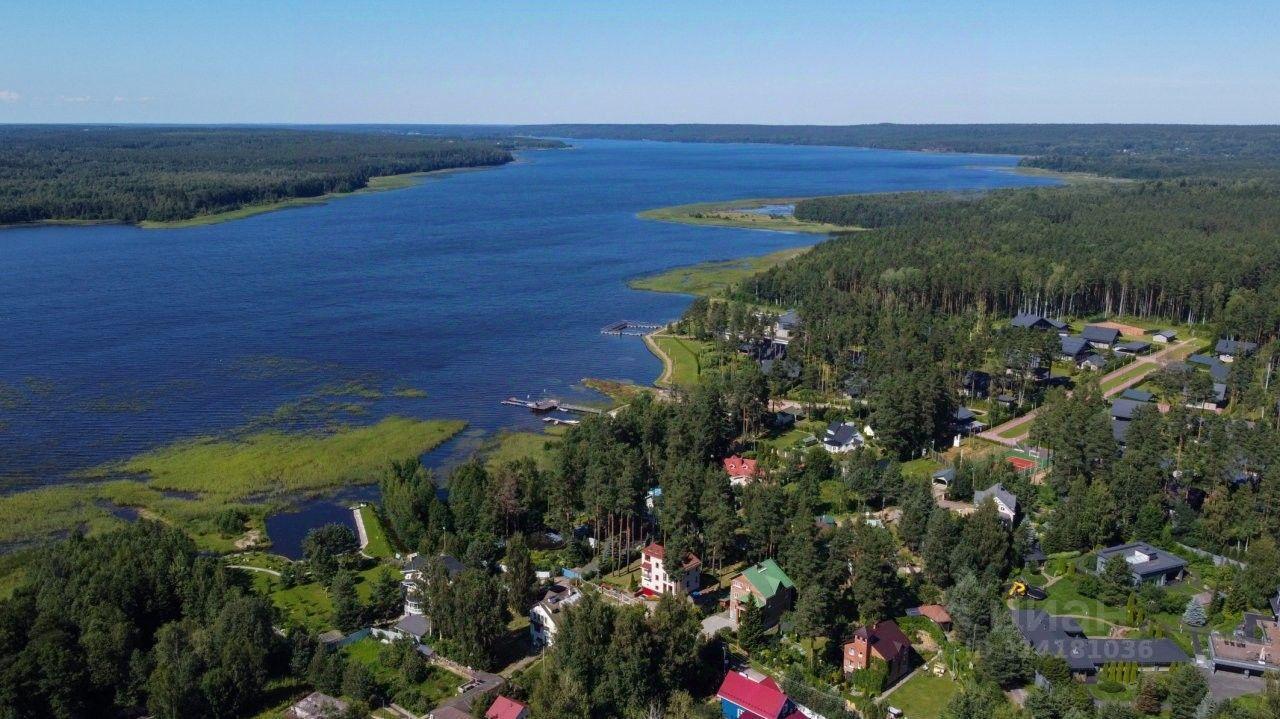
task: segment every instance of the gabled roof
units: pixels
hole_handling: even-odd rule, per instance
[[[1038,314],[1028,313],[1018,313],[1011,321],[1011,326],[1016,328],[1029,329],[1043,329],[1052,328],[1058,330],[1065,329],[1066,324],[1060,320],[1051,319]]]
[[[1113,418],[1111,424],[1113,439],[1119,444],[1124,446],[1127,442],[1127,436],[1131,422],[1127,420],[1117,419]]]
[[[1195,364],[1206,366],[1209,366],[1218,361],[1217,358],[1204,354],[1191,354],[1187,359],[1188,363]]]
[[[855,425],[850,422],[833,421],[829,426],[823,441],[828,445],[839,446],[860,442],[862,438]]]
[[[1089,342],[1100,342],[1109,344],[1113,343],[1119,338],[1120,334],[1119,330],[1110,327],[1106,327],[1099,325],[1085,325],[1082,332],[1082,336]]]
[[[1162,329],[1153,333],[1153,335],[1161,337],[1168,339],[1174,339],[1177,335],[1176,330],[1170,329]]]
[[[1094,353],[1082,358],[1081,363],[1085,364],[1089,364],[1100,368],[1105,366],[1106,362],[1105,358],[1098,354]]]
[[[986,489],[974,493],[973,501],[975,506],[980,506],[989,498],[997,499],[1013,512],[1017,512],[1017,496],[1003,487],[1001,483],[997,483]]]
[[[527,710],[527,706],[523,703],[504,696],[498,696],[494,701],[485,714],[485,719],[519,719],[523,713]]]
[[[793,309],[788,309],[779,316],[778,321],[778,326],[789,329],[797,327],[800,323],[800,318],[797,311]]]
[[[406,614],[395,625],[396,629],[416,638],[420,638],[424,636],[428,633],[429,625],[426,617],[420,614]]]
[[[854,632],[853,639],[864,639],[869,646],[879,652],[882,657],[891,660],[910,651],[912,643],[893,620],[885,620],[872,625],[861,627]]]
[[[1110,416],[1117,419],[1129,420],[1133,419],[1137,411],[1141,408],[1149,404],[1131,399],[1125,399],[1121,398],[1114,401],[1110,412]]]
[[[1219,339],[1215,346],[1215,352],[1218,354],[1223,354],[1235,356],[1248,354],[1256,350],[1258,346],[1256,343],[1246,341]]]
[[[1123,399],[1132,400],[1138,402],[1150,402],[1154,399],[1154,395],[1150,392],[1149,392],[1131,388],[1124,390],[1120,396]]]
[[[1117,661],[1133,661],[1142,666],[1162,666],[1189,661],[1189,657],[1169,639],[1102,639],[1086,638],[1075,619],[1050,615],[1040,610],[1012,610],[1013,621],[1026,642],[1039,653],[1059,656],[1065,660],[1073,671],[1092,671],[1107,663]]]
[[[1229,376],[1230,371],[1230,367],[1226,364],[1220,361],[1215,361],[1209,366],[1210,376],[1216,382],[1225,383]]]
[[[766,601],[774,596],[782,589],[794,589],[794,583],[777,564],[771,557],[762,561],[744,570],[743,575],[750,584],[763,596]]]
[[[1131,341],[1120,344],[1116,348],[1117,351],[1136,353],[1145,351],[1151,347],[1150,343],[1142,341]]]
[[[663,545],[656,543],[651,543],[642,549],[642,554],[661,560],[665,560],[665,549]],[[700,560],[695,554],[688,554],[683,568],[688,569],[700,565]]]
[[[731,671],[727,673],[717,693],[717,697],[733,704],[763,719],[777,719],[788,704],[789,700],[786,694],[782,692],[771,678],[765,677],[758,681],[754,680],[743,674]]]
[[[937,604],[927,604],[916,607],[908,608],[906,611],[907,616],[923,616],[940,625],[952,623],[952,619],[948,611],[944,606]]]
[[[1061,353],[1066,356],[1075,358],[1087,350],[1088,343],[1084,337],[1077,335],[1069,335],[1060,337]]]
[[[756,476],[758,469],[757,460],[748,459],[735,455],[724,459],[723,464],[725,471],[732,477],[752,477]]]
[[[956,409],[953,415],[954,420],[959,423],[969,423],[976,419],[976,414],[972,409],[965,407],[961,407]]]

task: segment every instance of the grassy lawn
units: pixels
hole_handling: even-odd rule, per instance
[[[541,470],[551,470],[554,461],[552,449],[558,441],[554,435],[547,433],[519,432],[503,432],[491,441],[484,450],[487,464],[491,469],[506,463],[527,458],[532,459]]]
[[[638,216],[643,219],[699,225],[826,234],[837,231],[849,231],[859,229],[831,224],[799,221],[789,214],[772,214],[749,211],[769,205],[793,204],[798,198],[762,198],[754,199],[699,203],[658,208],[641,212]]]
[[[445,699],[456,695],[457,689],[464,683],[460,677],[437,666],[430,666],[425,680],[410,687],[414,691],[407,693],[400,693],[399,699],[413,698],[406,708],[419,713],[427,712]],[[349,658],[368,667],[375,678],[381,684],[391,686],[401,686],[402,676],[398,668],[386,665],[382,659],[383,653],[388,646],[373,638],[366,638],[348,645],[344,650]]]
[[[368,543],[364,550],[366,554],[379,558],[389,558],[393,556],[394,552],[381,521],[373,505],[364,505],[359,510],[368,540]]]
[[[1015,438],[1028,433],[1032,427],[1032,422],[1024,422],[997,433],[999,437],[1010,439]]]
[[[671,369],[668,384],[692,387],[698,383],[702,371],[701,358],[709,347],[709,343],[667,335],[655,335],[650,338],[669,359],[671,363]]]
[[[948,676],[939,677],[922,671],[896,689],[884,702],[889,705],[902,710],[906,719],[935,719],[941,715],[942,711],[953,696],[960,691],[960,685]]]
[[[1086,597],[1079,593],[1074,577],[1064,577],[1046,589],[1049,596],[1045,601],[1018,600],[1017,604],[1018,608],[1040,609],[1050,614],[1089,617],[1108,621],[1118,624],[1124,624],[1127,619],[1127,611],[1125,606],[1110,607],[1097,600]],[[1088,633],[1099,628],[1100,623],[1091,623],[1087,625],[1081,620],[1082,628]],[[1043,587],[1044,582],[1041,577],[1032,577],[1032,583]]]
[[[676,268],[662,273],[632,280],[628,283],[631,288],[659,292],[712,296],[720,294],[723,290],[743,280],[787,261],[804,252],[809,248],[793,248],[765,255],[732,260],[705,262],[690,266]]]
[[[640,563],[638,559],[626,568],[618,570],[602,577],[602,581],[624,591],[631,591],[640,586]]]
[[[941,469],[942,465],[935,461],[929,458],[920,458],[906,462],[901,465],[901,471],[905,477],[924,478],[930,478],[935,471]]]
[[[1104,393],[1132,379],[1144,376],[1158,369],[1156,365],[1152,363],[1135,362],[1118,374],[1100,385]]]
[[[283,589],[279,579],[259,572],[253,572],[252,580],[256,590],[268,596],[290,623],[304,627],[308,632],[319,633],[332,628],[332,602],[326,587],[317,582],[310,582]],[[356,574],[356,592],[361,601],[367,601],[371,595],[373,582],[380,573],[396,571],[388,566],[380,565]]]

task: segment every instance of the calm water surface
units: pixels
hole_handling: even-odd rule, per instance
[[[1015,158],[892,152],[843,148],[576,141],[572,150],[532,152],[504,168],[451,175],[405,190],[368,195],[206,227],[158,231],[122,226],[25,228],[0,230],[0,490],[64,480],[77,469],[128,456],[176,439],[268,425],[313,426],[335,421],[368,422],[391,413],[466,419],[473,429],[435,454],[446,458],[470,452],[480,434],[508,427],[537,428],[540,424],[529,414],[497,404],[509,394],[571,394],[584,376],[652,382],[661,368],[638,339],[600,336],[599,328],[618,319],[669,320],[678,317],[689,298],[629,290],[627,279],[679,265],[764,253],[813,242],[812,236],[646,222],[634,217],[642,209],[696,201],[868,191],[984,188],[1049,182],[1007,173]],[[424,389],[426,398],[393,396],[394,388]],[[374,400],[352,386],[385,392]]]

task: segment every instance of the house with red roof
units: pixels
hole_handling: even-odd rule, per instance
[[[869,668],[873,660],[883,660],[889,668],[885,686],[891,685],[908,673],[910,668],[912,652],[912,643],[893,620],[885,620],[869,626],[862,627],[855,631],[852,639],[843,646],[843,671],[847,674]]]
[[[528,715],[528,708],[526,704],[503,696],[498,696],[494,701],[485,714],[485,719],[527,719]]]
[[[686,555],[683,565],[676,572],[668,568],[665,548],[661,544],[651,543],[642,550],[641,565],[641,593],[651,596],[656,596],[666,593],[675,593],[678,587],[691,595],[700,588],[700,576],[701,560],[691,553]]]
[[[737,455],[723,459],[723,466],[730,479],[731,486],[743,486],[757,478],[759,472],[757,460],[744,458]]]
[[[735,672],[728,672],[716,694],[721,703],[722,713],[725,719],[806,719],[795,703],[781,690],[773,679],[767,676]]]

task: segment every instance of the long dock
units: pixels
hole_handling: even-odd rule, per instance
[[[522,399],[512,396],[500,402],[505,405],[524,407],[536,413],[546,413],[558,411],[585,414],[603,414],[604,410],[599,408],[568,403],[555,398],[548,398],[537,400]]]
[[[656,330],[662,329],[665,325],[648,322],[639,322],[627,320],[623,320],[606,326],[601,329],[601,334],[621,336],[642,336]]]

